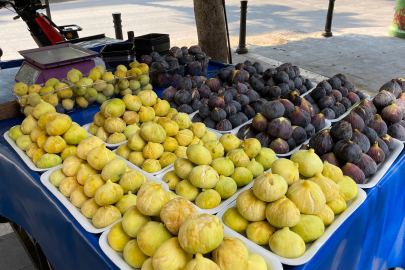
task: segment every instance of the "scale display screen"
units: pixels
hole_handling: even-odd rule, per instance
[[[30,86],[30,85],[35,84],[41,72],[41,71],[34,68],[26,64],[24,64],[19,71],[15,78],[18,82],[22,82]]]

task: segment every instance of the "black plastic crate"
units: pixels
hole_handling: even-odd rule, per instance
[[[102,60],[105,62],[106,68],[107,69],[114,69],[119,65],[123,65],[127,66],[132,62],[136,61],[135,56],[136,56],[133,44],[131,43],[119,43],[117,44],[111,44],[105,45],[101,51],[100,52]]]
[[[152,33],[151,34],[143,35],[144,36],[135,37],[133,43],[134,43],[135,51],[137,56],[137,60],[139,61],[141,56],[144,55],[148,55],[153,52],[157,52],[161,55],[163,55],[167,54],[170,48],[170,39],[168,34],[164,34]]]

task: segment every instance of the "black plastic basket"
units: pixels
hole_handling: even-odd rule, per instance
[[[117,44],[111,44],[105,45],[101,51],[100,52],[102,59],[105,63],[106,67],[106,69],[114,69],[119,65],[123,65],[127,66],[132,62],[136,61],[135,58],[135,52],[134,47],[132,43],[119,43]]]
[[[135,50],[137,57],[138,61],[142,55],[148,55],[153,52],[157,52],[161,55],[167,54],[170,48],[170,39],[168,34],[164,34],[152,33],[146,35],[135,37],[133,42],[134,44]]]

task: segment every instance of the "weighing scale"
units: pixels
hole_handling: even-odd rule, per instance
[[[74,68],[79,70],[84,74],[88,73],[91,69],[95,67],[95,63],[93,59],[97,57],[99,53],[68,43],[45,47],[28,50],[18,51],[25,59],[15,78],[15,82],[22,82],[28,85],[45,83],[48,79],[53,78],[61,79],[66,77],[67,73]]]

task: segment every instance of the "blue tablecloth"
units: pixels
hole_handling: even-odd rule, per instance
[[[0,122],[0,214],[20,225],[38,241],[51,264],[58,270],[67,269],[83,270],[94,269],[118,269],[104,254],[98,244],[99,235],[87,233],[57,199],[40,183],[40,174],[29,170],[22,161],[3,138],[3,134],[14,125],[20,124],[23,118],[15,118]],[[367,191],[368,196],[364,203],[353,214],[333,235],[314,257],[311,261],[304,265],[293,267],[284,265],[284,269],[326,270],[375,269],[381,270],[397,267],[405,268],[404,230],[405,204],[405,152],[402,152],[396,161],[377,186]],[[74,121],[82,125],[91,121],[94,114],[98,111],[98,106],[84,111],[79,111],[71,115]]]

